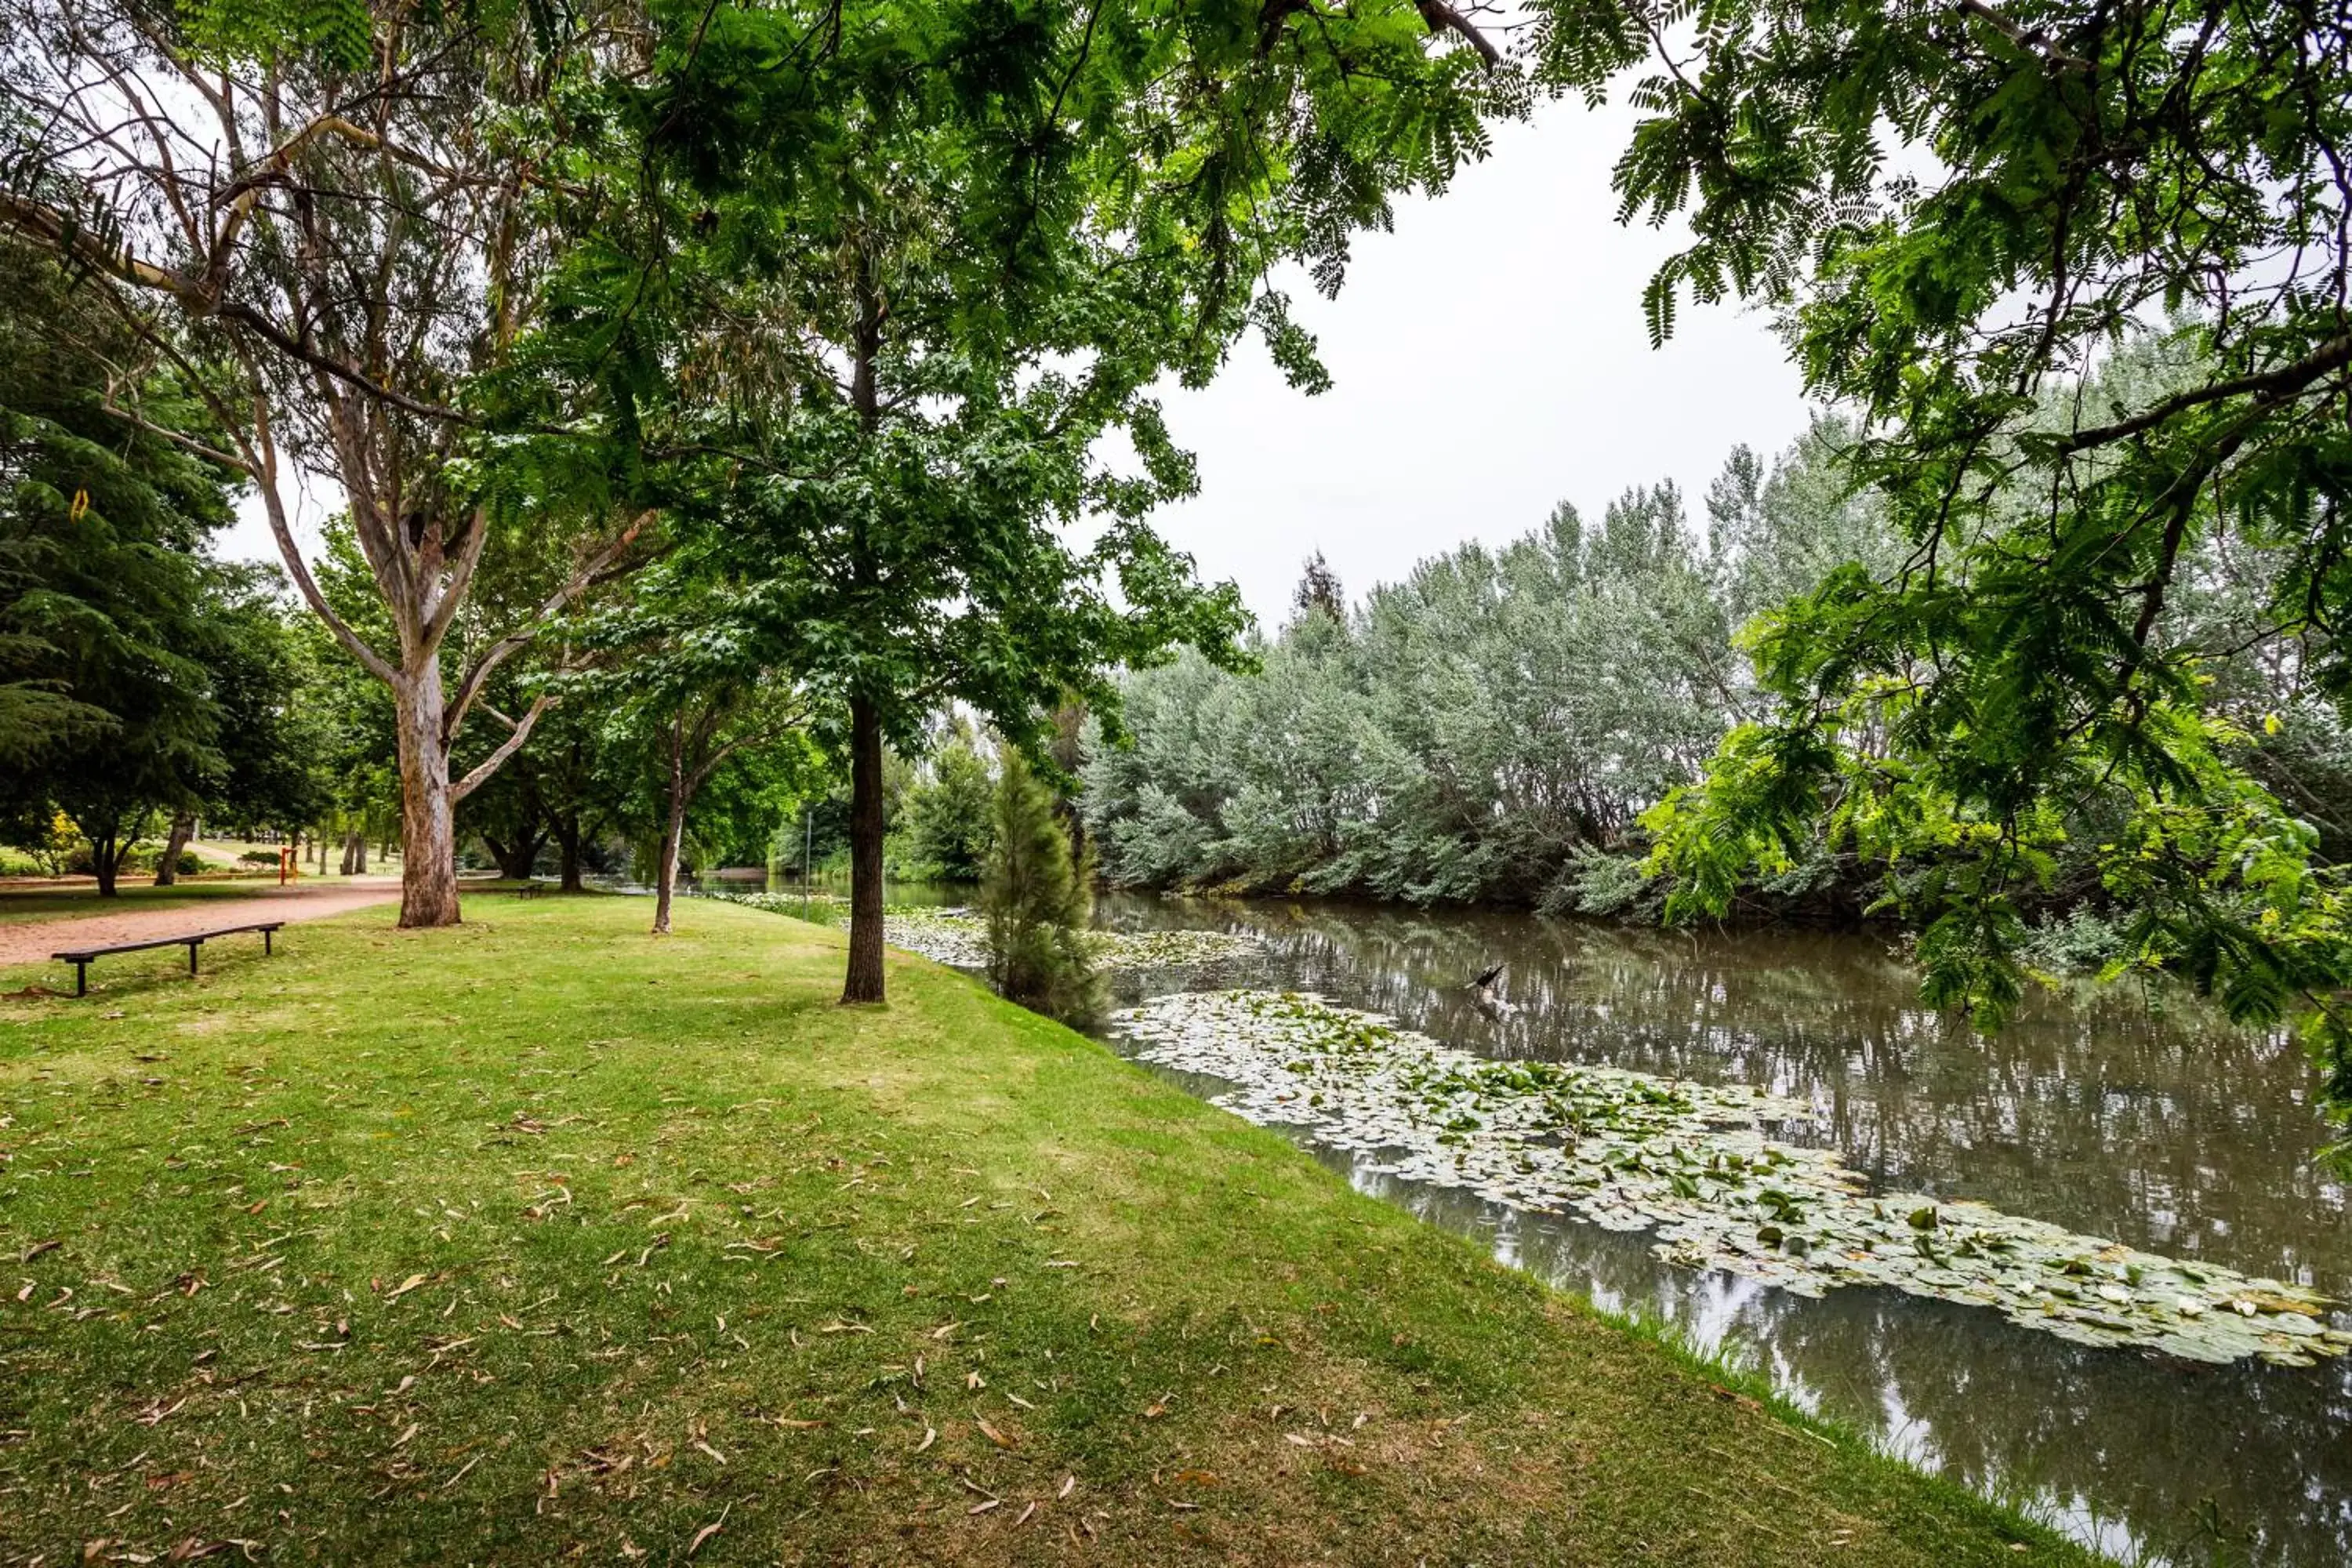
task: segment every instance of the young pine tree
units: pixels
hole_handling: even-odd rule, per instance
[[[995,838],[986,862],[980,900],[987,925],[990,978],[1002,995],[1066,1022],[1082,1022],[1098,1005],[1098,984],[1084,939],[1091,907],[1091,867],[1072,859],[1069,837],[1048,789],[1018,752],[1007,747],[994,804]]]

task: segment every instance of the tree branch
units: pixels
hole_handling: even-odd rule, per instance
[[[561,700],[551,694],[541,694],[516,724],[513,732],[483,762],[449,787],[449,800],[453,806],[490,778],[504,763],[526,742],[538,719]]]
[[[2048,65],[2063,69],[2088,72],[2095,70],[2095,63],[2063,48],[2040,28],[2028,29],[2005,16],[1984,0],[1957,0],[1956,11],[1982,21],[2005,37],[2017,49],[2041,57]]]
[[[1502,61],[1499,50],[1468,17],[1446,0],[1414,0],[1416,9],[1432,34],[1453,31],[1465,40],[1480,56],[1488,70],[1497,68]]]
[[[2241,395],[2252,395],[2263,403],[2275,403],[2293,395],[2326,374],[2352,363],[2352,334],[2343,334],[2326,342],[2312,355],[2276,369],[2215,383],[2168,397],[2138,415],[2119,422],[2073,433],[2059,445],[2058,455],[2066,456],[2143,433],[2191,408]]]
[[[42,204],[0,190],[0,224],[58,249],[68,258],[122,284],[168,294],[191,316],[216,320],[242,327],[295,362],[419,417],[469,426],[478,422],[456,409],[423,402],[383,384],[353,367],[315,351],[247,304],[221,298],[219,281],[209,273],[203,280],[194,280],[103,243],[94,232]]]
[[[491,674],[510,657],[530,645],[575,595],[603,577],[616,558],[638,537],[644,528],[659,513],[650,509],[639,514],[603,550],[586,563],[544,601],[524,627],[501,638],[486,650],[462,679],[456,698],[445,716],[443,739],[445,746],[453,741],[464,719]],[[436,616],[432,631],[443,631],[463,595],[452,592]],[[477,529],[486,529],[486,522],[478,521]]]

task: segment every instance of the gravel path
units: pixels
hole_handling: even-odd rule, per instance
[[[295,921],[322,918],[398,899],[398,879],[388,879],[382,882],[265,889],[249,897],[227,898],[127,910],[121,913],[0,923],[0,967],[42,963],[57,951],[109,944],[202,931],[262,921]]]

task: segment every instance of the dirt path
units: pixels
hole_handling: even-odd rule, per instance
[[[56,951],[145,940],[271,920],[292,921],[318,919],[398,899],[400,889],[396,879],[381,882],[348,883],[329,887],[267,888],[248,897],[215,899],[127,910],[119,913],[0,923],[0,967],[41,963]]]

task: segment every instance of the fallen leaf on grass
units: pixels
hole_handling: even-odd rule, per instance
[[[28,1263],[47,1252],[61,1247],[62,1239],[47,1239],[34,1243],[19,1255],[19,1264]]]
[[[731,1510],[731,1502],[723,1508],[719,1519],[704,1527],[693,1537],[687,1556],[692,1557],[708,1540],[721,1531],[727,1516]]]
[[[1018,1528],[1026,1523],[1036,1511],[1040,1505],[1033,1500],[1024,1508],[1014,1522],[1013,1528]]]
[[[1057,1500],[1067,1499],[1076,1485],[1074,1475],[1066,1475],[1056,1495]]]
[[[938,1436],[936,1429],[927,1426],[923,1440],[911,1451],[917,1454],[922,1453],[932,1446]]]
[[[383,1298],[386,1303],[395,1300],[426,1282],[428,1277],[425,1273],[420,1272],[411,1275],[400,1284],[387,1292]]]
[[[980,1431],[992,1443],[1003,1448],[1011,1449],[1017,1445],[983,1417],[976,1417],[976,1423]]]
[[[976,1516],[994,1510],[1002,1506],[1001,1500],[992,1499],[972,1506],[967,1510],[968,1516]]]

